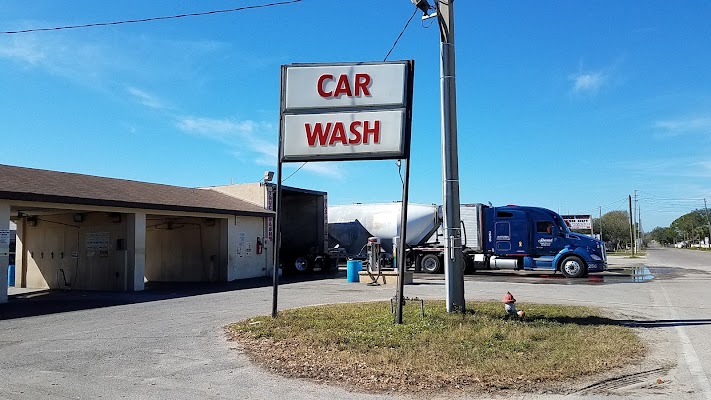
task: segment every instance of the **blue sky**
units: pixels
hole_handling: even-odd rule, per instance
[[[534,205],[574,214],[627,209],[627,197],[637,190],[644,229],[665,226],[682,214],[703,206],[703,198],[711,199],[711,2],[705,1],[457,1],[455,11],[461,202]],[[0,34],[0,138],[3,150],[0,163],[184,186],[204,186],[259,181],[265,170],[276,170],[281,64],[310,62],[382,61],[414,9],[410,1],[352,2],[332,0],[304,0],[294,4],[206,16],[102,27],[17,34]],[[439,32],[429,21],[421,22],[418,14],[405,32],[388,60],[415,59],[415,73],[410,202],[442,203],[439,105]],[[117,21],[241,7],[270,2],[253,0],[184,1],[0,0],[0,31]],[[285,184],[329,192],[330,204],[400,200],[401,188],[397,165],[391,161],[308,163],[292,176],[301,163],[285,164]]]

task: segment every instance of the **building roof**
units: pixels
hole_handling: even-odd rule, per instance
[[[62,172],[20,167],[0,164],[0,200],[10,200],[130,208],[254,216],[272,216],[273,212],[234,197],[211,190],[175,186]]]

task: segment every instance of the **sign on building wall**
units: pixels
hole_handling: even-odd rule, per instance
[[[274,211],[274,193],[275,191],[272,185],[266,185],[267,197],[267,209],[273,211]],[[266,217],[267,225],[267,236],[268,240],[272,241],[274,237],[274,221],[273,217]]]
[[[239,232],[238,235],[238,240],[237,245],[236,254],[240,255],[244,254],[247,236],[246,232]]]
[[[85,236],[85,246],[86,250],[106,250],[110,249],[110,237],[109,232],[88,232]]]
[[[562,215],[562,217],[569,225],[572,230],[592,230],[592,215]]]
[[[0,230],[0,255],[5,255],[9,254],[10,234],[10,230]]]
[[[403,159],[409,157],[409,137],[411,117],[413,67],[412,60],[380,63],[320,64],[297,64],[282,66],[282,92],[281,161],[307,161],[361,159]]]

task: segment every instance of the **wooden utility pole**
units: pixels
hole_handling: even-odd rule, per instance
[[[631,240],[631,246],[632,256],[636,255],[635,254],[635,239],[633,221],[633,217],[632,200],[631,195],[628,195],[629,207],[630,232]]]
[[[709,245],[711,248],[711,219],[709,219],[709,214],[707,206],[706,198],[704,198],[704,205],[707,221],[709,229],[709,243],[706,244]]]
[[[602,240],[604,241],[602,237],[603,231],[602,215],[601,212],[601,206],[599,207],[599,211],[600,229],[600,240]]]

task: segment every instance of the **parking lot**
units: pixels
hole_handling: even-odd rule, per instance
[[[258,315],[270,315],[272,303],[271,281],[267,277],[223,284],[177,285],[158,285],[137,293],[85,292],[35,292],[12,295],[9,303],[0,305],[0,364],[4,383],[0,388],[0,399],[65,399],[128,398],[132,399],[341,398],[391,398],[395,396],[348,392],[342,389],[273,375],[252,365],[235,344],[225,340],[223,327],[231,322]],[[499,300],[507,290],[515,294],[520,308],[525,309],[527,303],[555,303],[603,307],[611,317],[634,327],[650,345],[650,355],[644,365],[587,380],[565,398],[588,398],[610,394],[634,398],[667,397],[674,394],[676,398],[705,399],[711,395],[707,373],[711,368],[711,349],[706,340],[711,322],[708,307],[711,297],[707,292],[711,269],[707,253],[687,259],[678,255],[689,250],[649,250],[647,259],[610,258],[610,271],[579,280],[564,279],[552,274],[488,271],[465,277],[465,295],[468,300]],[[344,270],[335,274],[286,279],[279,289],[279,309],[316,304],[390,299],[395,293],[395,286],[372,286],[346,282]],[[417,274],[414,284],[405,286],[405,296],[441,300],[445,295],[444,277]],[[555,398],[559,396],[540,394],[538,398]]]

